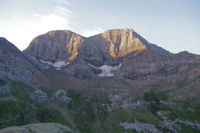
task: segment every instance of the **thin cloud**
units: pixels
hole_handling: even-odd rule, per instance
[[[68,0],[56,0],[54,1],[59,2],[64,4],[68,4],[69,6],[69,4]]]
[[[54,11],[50,13],[47,15],[35,14],[36,18],[37,16],[39,20],[40,21],[38,27],[42,28],[44,32],[49,30],[53,30],[67,28],[67,29],[70,28],[70,18],[72,13],[68,10],[62,7],[58,6],[56,6]]]
[[[87,37],[101,33],[104,31],[102,28],[97,27],[91,30],[86,30],[82,32],[81,31],[81,35],[85,36],[86,37]]]
[[[71,17],[72,13],[71,11],[66,9],[66,8],[60,6],[56,6],[54,11],[54,15],[55,14],[66,17]]]
[[[39,12],[32,13],[29,18],[23,17],[17,17],[17,19],[14,19],[10,21],[5,22],[1,21],[0,24],[0,36],[3,36],[13,43],[21,50],[25,49],[33,38],[41,34],[43,34],[51,30],[55,30],[72,29],[70,26],[70,19],[72,15],[72,12],[62,6],[54,5],[54,9],[53,7],[49,12],[45,14],[38,11]]]

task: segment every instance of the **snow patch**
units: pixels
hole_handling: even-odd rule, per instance
[[[52,63],[48,61],[40,60],[41,62],[45,64],[52,65]]]
[[[66,66],[70,64],[70,62],[58,61],[53,64],[53,65],[56,69],[57,70],[61,70],[61,68]]]
[[[60,69],[70,64],[70,62],[61,61],[53,62],[55,63],[48,61],[40,60],[42,63],[50,65],[54,67],[55,67],[56,70],[62,70]]]
[[[118,70],[121,66],[121,62],[118,66],[115,66],[103,65],[99,67],[96,67],[90,64],[88,65],[90,66],[97,69],[101,70],[101,73],[97,75],[100,77],[111,77],[115,75],[111,72]]]

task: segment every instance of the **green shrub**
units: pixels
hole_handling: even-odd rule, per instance
[[[36,122],[52,122],[59,123],[67,125],[68,123],[62,116],[59,112],[55,110],[50,108],[46,105],[43,103],[36,102],[32,102],[30,103],[29,101],[21,99],[17,99],[15,100],[0,100],[0,123],[0,128],[4,128],[10,126],[18,125],[22,125],[31,123]]]
[[[152,102],[153,102],[158,105],[160,104],[160,100],[159,97],[158,97],[156,92],[154,91],[148,91],[150,92],[145,92],[143,97],[145,101]]]
[[[164,101],[168,100],[169,96],[168,97],[167,92],[163,91],[159,91],[152,90],[145,92],[143,96],[143,99],[146,101],[150,102],[155,101],[153,102],[159,103],[160,100],[164,100]]]
[[[68,90],[67,96],[71,98],[72,99],[68,104],[67,106],[71,111],[73,115],[73,119],[77,126],[80,131],[84,133],[89,133],[93,130],[91,130],[91,126],[97,119],[97,117],[94,110],[94,103],[92,101],[88,100],[88,97],[84,96],[83,93],[73,90]]]
[[[168,96],[166,92],[162,91],[158,91],[150,90],[152,91],[145,92],[143,98],[145,101],[149,102],[148,107],[148,108],[150,111],[151,112],[154,114],[156,114],[157,111],[161,109],[161,105],[160,102],[162,100],[168,100]]]
[[[11,87],[10,88],[12,95],[13,95],[17,98],[20,98],[27,99],[28,101],[30,93],[34,90],[32,87],[22,82],[18,81],[12,81]]]

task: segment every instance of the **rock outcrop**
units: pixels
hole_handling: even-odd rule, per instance
[[[17,80],[21,80],[27,82],[31,82],[38,79],[35,79],[41,75],[39,71],[38,68],[35,67],[33,62],[27,58],[24,54],[11,43],[4,38],[0,38],[0,75],[3,75],[11,79]]]
[[[11,127],[3,129],[0,130],[0,133],[79,133],[75,131],[74,131],[71,129],[63,125],[55,123],[39,123],[35,124],[31,124],[23,126],[17,127]]]

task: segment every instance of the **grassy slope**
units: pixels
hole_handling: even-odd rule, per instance
[[[121,122],[127,122],[132,123],[136,120],[143,123],[147,123],[154,124],[158,128],[164,132],[168,132],[167,130],[159,127],[159,124],[164,120],[156,114],[157,111],[162,110],[169,112],[168,116],[170,120],[180,119],[194,122],[196,121],[200,122],[200,118],[198,117],[200,112],[200,105],[198,101],[194,98],[178,101],[171,98],[167,95],[167,92],[160,92],[152,91],[146,92],[142,98],[140,97],[139,99],[143,99],[150,103],[147,108],[129,109],[117,108],[110,112],[104,105],[111,105],[112,103],[109,99],[109,94],[118,93],[118,92],[111,90],[104,90],[104,91],[96,89],[94,90],[81,90],[67,89],[67,96],[73,100],[68,103],[58,102],[59,106],[66,110],[72,120],[80,132],[85,133],[90,133],[97,132],[95,133],[107,132],[116,133],[114,132],[123,133],[124,129],[118,124]],[[3,128],[15,125],[22,125],[32,123],[45,122],[49,122],[60,123],[72,127],[70,123],[63,117],[61,112],[57,109],[52,107],[48,102],[43,102],[33,101],[29,99],[29,95],[34,89],[27,85],[23,83],[17,81],[13,81],[11,85],[10,90],[12,97],[11,99],[4,100],[0,100],[0,128]],[[188,126],[182,125],[180,132],[187,131],[191,131],[196,132],[196,130]],[[173,101],[177,105],[166,105],[160,104],[160,100],[169,101]],[[51,96],[55,90],[48,91],[44,88],[42,88],[43,91],[48,92],[48,95]],[[137,132],[134,130],[130,130],[129,128],[128,132]],[[188,108],[192,108],[193,110],[188,110]]]
[[[10,126],[17,125],[21,125],[38,122],[52,122],[64,124],[70,126],[68,123],[62,116],[58,111],[50,107],[47,103],[43,103],[29,99],[29,95],[33,90],[33,88],[32,88],[26,84],[17,81],[13,81],[11,84],[10,90],[12,97],[11,99],[1,100],[0,101],[0,124],[0,128],[4,128]]]

